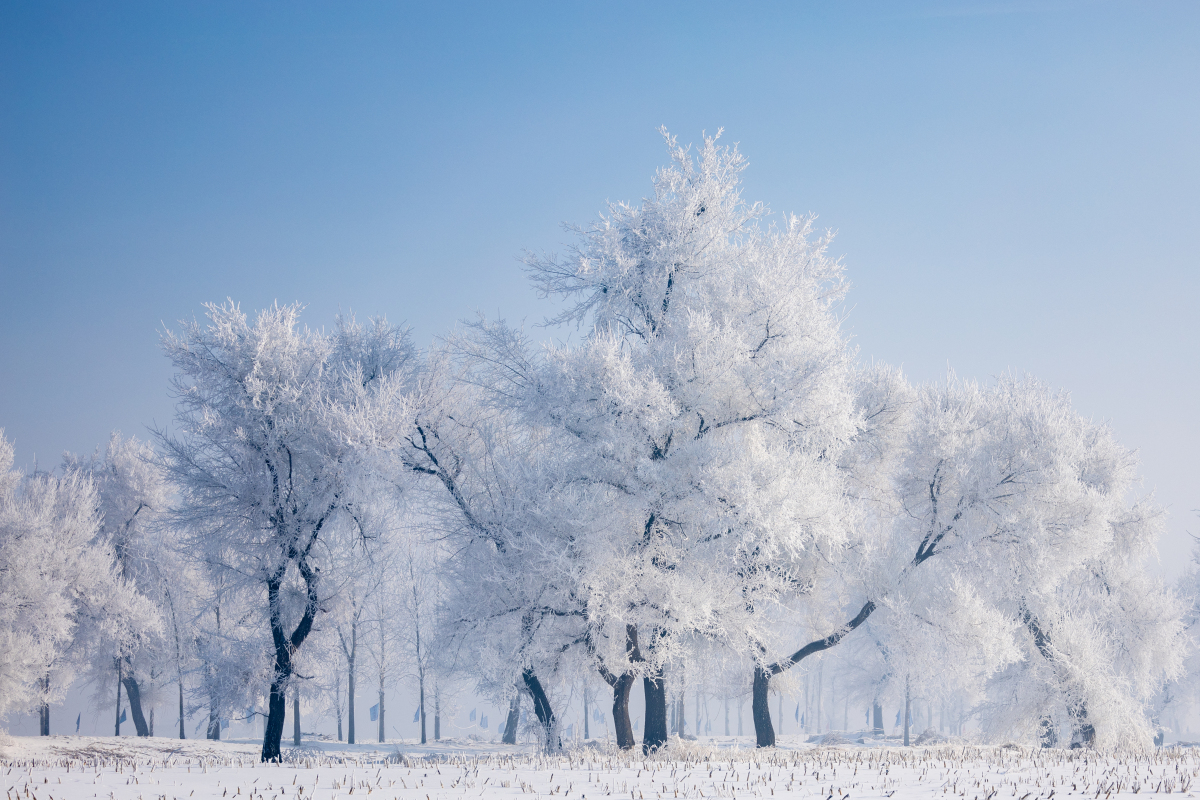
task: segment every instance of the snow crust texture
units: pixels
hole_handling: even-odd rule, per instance
[[[832,800],[963,798],[967,800],[1044,800],[1074,796],[1095,800],[1142,794],[1185,793],[1189,798],[1200,763],[1193,749],[1176,747],[1151,752],[1099,755],[1093,751],[1027,748],[1014,745],[988,747],[950,746],[904,748],[870,745],[831,747],[798,744],[760,751],[730,740],[701,743],[674,742],[661,754],[644,757],[598,747],[584,747],[549,756],[514,749],[469,744],[424,748],[298,748],[285,751],[284,763],[259,764],[256,744],[143,739],[134,744],[92,737],[54,737],[36,740],[14,740],[0,750],[6,800],[175,800],[185,798],[243,798],[247,800],[342,800],[369,795],[398,800],[473,797],[629,797],[633,800],[691,798],[792,797]]]

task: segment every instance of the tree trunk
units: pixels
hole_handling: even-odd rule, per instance
[[[583,707],[584,715],[583,726],[583,737],[585,741],[590,739],[589,722],[589,693],[586,687],[585,687],[583,695]]]
[[[910,745],[911,700],[910,695],[909,679],[906,675],[905,694],[905,701],[903,723],[904,721],[903,738],[903,745],[906,747]]]
[[[179,706],[179,737],[181,740],[186,739],[185,732],[185,713],[183,693],[183,685],[181,677],[178,684]]]
[[[666,701],[666,688],[661,667],[653,673],[643,678],[645,701],[645,725],[643,733],[643,750],[646,755],[658,750],[666,744],[668,739]]]
[[[877,738],[882,738],[885,734],[883,726],[883,711],[880,703],[877,701],[872,705],[873,721],[873,735]]]
[[[290,636],[285,635],[281,622],[282,616],[280,592],[286,569],[279,570],[267,580],[270,627],[274,646],[274,662],[268,702],[268,719],[265,727],[261,759],[265,762],[281,762],[281,745],[286,713],[286,689],[291,681],[293,670],[292,656],[311,632],[318,606],[317,575],[305,561],[301,560],[296,565],[305,583],[306,593],[306,603],[303,615]]]
[[[264,762],[272,761],[277,762],[281,761],[281,742],[284,728],[286,712],[286,685],[287,678],[281,676],[278,670],[270,685],[268,700],[268,716],[264,731],[263,749],[261,757]]]
[[[347,740],[348,744],[356,744],[355,717],[356,677],[356,625],[351,623],[351,645],[348,655],[348,733]],[[424,736],[421,740],[424,744]]]
[[[117,698],[115,720],[115,736],[120,736],[121,698],[122,674],[122,666],[121,661],[118,657],[117,662],[118,679],[117,684]]]
[[[435,675],[433,688],[434,700],[434,741],[440,741],[440,692]]]
[[[522,674],[522,679],[533,700],[535,714],[543,731],[543,742],[546,750],[557,751],[562,750],[562,745],[558,735],[555,717],[549,699],[532,668],[526,668]]]
[[[298,683],[293,685],[293,742],[295,747],[301,747],[301,721]]]
[[[614,726],[618,747],[624,750],[632,749],[636,744],[629,711],[629,701],[635,678],[632,674],[627,672],[620,675],[613,689],[614,695],[612,714]]]
[[[426,727],[426,716],[425,697],[424,676],[422,672],[419,676],[419,711],[420,733],[420,744],[427,744]],[[349,741],[353,742],[353,738]]]
[[[728,695],[724,695],[724,734],[726,737],[730,736],[729,709],[729,700]]]
[[[502,743],[511,745],[515,745],[518,731],[520,710],[520,692],[511,699],[506,721],[504,732],[502,738]]]
[[[151,734],[142,708],[140,694],[140,687],[134,675],[127,675],[121,680],[126,692],[128,706],[134,723],[137,737],[146,737]]]
[[[48,697],[50,676],[47,674],[38,680],[42,691],[42,699],[39,705],[39,731],[41,736],[50,736],[50,709],[46,698]]]
[[[206,733],[206,738],[210,740],[220,740],[220,731],[217,704],[215,693],[210,686],[209,707],[209,715]]]
[[[381,744],[385,742],[385,729],[384,714],[385,710],[384,703],[384,691],[382,683],[382,675],[381,677],[381,683],[379,691],[378,704],[378,740]]]
[[[770,673],[762,667],[756,665],[753,676],[752,699],[752,714],[755,727],[757,747],[773,747],[776,743],[775,734],[769,712],[769,691]]]

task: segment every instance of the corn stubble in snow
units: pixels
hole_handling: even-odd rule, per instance
[[[88,798],[135,800],[238,797],[247,800],[346,800],[354,795],[401,799],[475,797],[629,797],[638,800],[670,798],[798,797],[831,800],[940,797],[973,800],[1048,800],[1052,797],[1107,798],[1145,794],[1190,793],[1200,762],[1192,750],[1178,747],[1146,752],[1097,754],[1093,751],[996,746],[936,746],[925,748],[787,746],[765,751],[746,747],[673,742],[665,752],[649,757],[598,747],[573,748],[552,756],[487,746],[418,755],[366,748],[336,752],[310,748],[291,750],[282,764],[259,764],[255,745],[234,743],[180,743],[152,740],[133,745],[88,737],[57,737],[50,741],[14,743],[0,751],[6,800],[82,800]]]

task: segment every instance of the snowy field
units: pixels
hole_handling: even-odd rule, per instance
[[[932,797],[972,800],[1042,800],[1072,796],[1094,800],[1141,794],[1184,793],[1188,798],[1200,763],[1191,749],[1170,748],[1147,754],[1104,755],[1091,752],[1002,747],[945,746],[904,748],[859,746],[821,747],[798,743],[769,751],[756,751],[739,742],[675,743],[667,753],[652,759],[586,746],[553,756],[488,744],[452,743],[426,748],[403,745],[324,745],[285,750],[286,763],[265,766],[257,762],[258,744],[250,741],[217,742],[99,737],[13,738],[0,745],[0,761],[7,800],[174,800],[178,798],[237,798],[243,800],[345,800],[379,793],[381,800],[487,797],[629,797],[633,800],[689,798],[796,797],[823,800],[903,800]]]

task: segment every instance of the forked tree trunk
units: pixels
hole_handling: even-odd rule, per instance
[[[616,675],[600,663],[600,674],[613,690],[613,724],[619,749],[632,749],[636,744],[629,711],[629,699],[636,678],[629,670]],[[626,655],[629,662],[641,662],[643,658],[640,652],[637,629],[635,625],[626,625]],[[584,702],[585,709],[584,728],[584,739],[589,738],[588,719],[588,695],[585,689]]]
[[[516,744],[519,723],[520,707],[520,692],[510,700],[510,706],[508,712],[504,730],[502,737],[502,743],[512,745]]]
[[[305,583],[306,593],[306,603],[303,616],[289,637],[282,628],[282,614],[280,593],[286,569],[281,569],[267,579],[270,627],[274,646],[274,662],[268,700],[268,717],[265,727],[261,759],[265,762],[281,762],[281,745],[286,713],[286,688],[291,682],[293,671],[293,655],[310,633],[318,606],[317,585],[317,574],[302,560],[296,565]]]
[[[645,725],[643,735],[643,753],[649,754],[658,750],[666,744],[668,739],[666,700],[666,688],[662,669],[658,668],[654,673],[643,678],[645,701]]]
[[[149,737],[150,731],[142,707],[140,695],[140,687],[135,677],[131,674],[122,678],[122,683],[126,691],[127,703],[134,723],[137,737]]]
[[[880,703],[877,701],[872,705],[873,723],[873,735],[878,738],[884,737],[883,718],[883,711]]]

